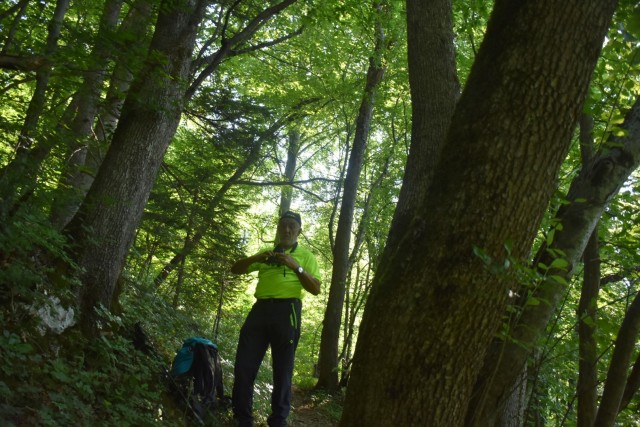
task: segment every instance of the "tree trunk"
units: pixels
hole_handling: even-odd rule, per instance
[[[514,272],[503,268],[507,256],[524,263],[555,185],[555,177],[570,145],[570,141],[609,22],[615,8],[615,1],[586,0],[510,2],[497,0],[486,35],[456,109],[426,197],[413,211],[405,233],[393,240],[402,244],[387,249],[377,273],[363,318],[342,419],[341,426],[423,425],[436,426],[463,425],[472,390],[487,350],[504,314],[508,290],[516,281]],[[414,0],[408,0],[408,11],[412,11]],[[513,374],[520,374],[520,364]]]
[[[10,26],[6,36],[3,41],[2,51],[0,51],[0,55],[7,55],[11,50],[14,39],[15,31],[23,18],[29,2],[29,0],[20,0],[20,1],[0,14],[0,21],[4,21],[8,16],[17,11],[16,15],[13,20]],[[18,69],[29,69],[29,67],[18,66]]]
[[[287,159],[285,167],[285,180],[290,183],[293,183],[295,177],[297,165],[297,158],[300,148],[300,133],[296,130],[289,131],[288,140]],[[293,194],[293,189],[290,185],[281,187],[280,214],[281,215],[290,210]]]
[[[446,136],[460,90],[457,74],[454,43],[452,0],[421,1],[407,1],[408,68],[412,105],[411,147],[407,161],[403,183],[391,227],[395,231],[389,235],[386,248],[390,249],[395,248],[401,243],[395,240],[404,234],[415,211],[426,195]]]
[[[583,275],[584,279],[577,313],[579,348],[579,373],[577,389],[577,427],[592,427],[596,416],[598,395],[597,346],[595,338],[595,325],[597,313],[597,301],[600,285],[600,266],[598,232],[597,223],[587,244],[583,255],[584,271]],[[580,141],[582,161],[584,165],[588,164],[594,156],[593,127],[593,119],[583,113],[580,123]]]
[[[600,405],[594,425],[600,427],[607,427],[615,425],[615,419],[618,413],[625,389],[632,354],[634,352],[637,339],[640,335],[640,293],[637,293],[625,316],[616,338],[614,351],[612,356],[607,374]]]
[[[526,366],[524,366],[518,378],[518,380],[505,403],[503,410],[499,414],[498,420],[494,425],[494,427],[520,427],[524,425],[527,396],[527,379],[528,375]]]
[[[629,376],[626,383],[624,392],[620,403],[619,410],[620,411],[624,410],[629,404],[634,396],[640,389],[640,355],[639,353]]]
[[[95,308],[102,303],[107,309],[111,306],[114,285],[122,268],[166,149],[175,132],[181,116],[185,89],[185,80],[188,76],[197,29],[208,3],[203,0],[167,0],[162,2],[147,62],[125,101],[121,118],[109,150],[93,184],[79,210],[65,230],[74,242],[75,261],[82,270],[81,278],[83,285],[80,292],[81,308],[81,326],[85,335],[94,336],[97,332]]]
[[[105,73],[112,49],[106,41],[116,27],[123,1],[119,0],[106,0],[98,31],[95,36],[88,69],[83,71],[83,81],[78,92],[77,107],[76,114],[71,124],[69,136],[71,141],[69,148],[69,157],[65,164],[52,207],[51,218],[52,222],[58,229],[62,229],[72,219],[94,178],[83,169],[86,159],[89,144],[96,144],[88,141],[92,131],[100,100]]]
[[[485,417],[496,413],[516,381],[516,373],[526,362],[527,358],[554,312],[573,270],[573,265],[579,261],[590,235],[609,202],[640,163],[640,100],[636,99],[633,107],[627,114],[621,127],[629,133],[623,138],[613,137],[582,169],[571,185],[567,197],[570,203],[558,209],[555,222],[562,224],[562,229],[555,229],[552,243],[541,248],[535,258],[534,265],[552,266],[556,258],[553,254],[563,254],[567,267],[555,268],[540,272],[550,278],[534,288],[533,297],[546,303],[534,305],[526,303],[525,297],[521,304],[521,313],[515,324],[510,325],[510,339],[506,342],[495,339],[485,359],[485,364],[475,386],[474,399],[467,417],[476,417],[479,426],[484,426],[487,421]],[[551,280],[553,276],[560,277],[560,281]]]
[[[584,282],[578,309],[579,362],[579,373],[577,389],[577,427],[593,427],[596,416],[598,392],[597,347],[594,334],[597,311],[597,300],[599,289],[600,267],[598,237],[598,230],[596,226],[584,251]]]
[[[15,205],[20,198],[32,191],[36,175],[40,162],[33,160],[30,155],[36,133],[38,123],[46,102],[46,92],[51,72],[51,64],[38,68],[36,75],[36,86],[28,107],[25,118],[18,140],[15,158],[2,170],[0,178],[0,223],[4,221],[11,211],[15,209]],[[62,26],[62,22],[69,6],[70,0],[58,0],[52,17],[49,23],[44,56],[48,58],[55,53]],[[41,140],[37,145],[44,146],[52,144],[51,140]]]
[[[376,4],[376,11],[379,15],[376,21],[376,42],[374,56],[370,60],[363,97],[356,121],[356,130],[347,169],[333,253],[333,265],[332,276],[328,299],[323,322],[320,347],[319,368],[319,376],[316,387],[330,391],[336,391],[339,385],[338,352],[340,329],[346,285],[346,279],[349,268],[349,250],[351,239],[351,231],[359,181],[374,107],[376,93],[384,75],[385,70],[382,64],[385,40],[381,24],[381,6]]]

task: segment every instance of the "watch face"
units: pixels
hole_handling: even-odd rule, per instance
[[[302,267],[300,267],[302,266],[298,267],[297,271],[298,273],[302,273],[304,271]]]

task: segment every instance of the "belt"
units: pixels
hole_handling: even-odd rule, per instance
[[[293,303],[298,302],[301,300],[297,298],[261,298],[256,300],[256,303],[265,304],[286,303]]]

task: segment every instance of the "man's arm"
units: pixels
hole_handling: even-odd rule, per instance
[[[314,296],[320,294],[321,286],[321,282],[316,278],[306,271],[301,272],[303,273],[296,273],[304,289],[310,293]]]
[[[267,260],[273,253],[272,251],[265,251],[267,252],[258,253],[249,257],[240,259],[233,264],[231,268],[231,272],[235,274],[246,274],[250,265],[257,262],[263,262]]]
[[[321,288],[321,282],[311,274],[305,270],[301,273],[298,273],[297,270],[300,265],[290,254],[286,253],[276,253],[275,256],[279,259],[281,263],[285,265],[294,271],[298,277],[304,289],[310,293],[314,295],[319,295]]]

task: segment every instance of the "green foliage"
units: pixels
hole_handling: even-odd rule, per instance
[[[160,366],[156,361],[135,350],[130,341],[118,336],[104,336],[90,345],[74,332],[67,332],[61,337],[39,337],[35,334],[27,335],[22,328],[20,336],[11,330],[5,321],[1,321],[2,335],[0,339],[2,379],[0,386],[1,399],[0,408],[0,417],[6,425],[44,425],[48,426],[101,424],[106,425],[154,425],[161,419],[163,383],[159,379]],[[166,425],[176,425],[169,420],[165,420]]]

